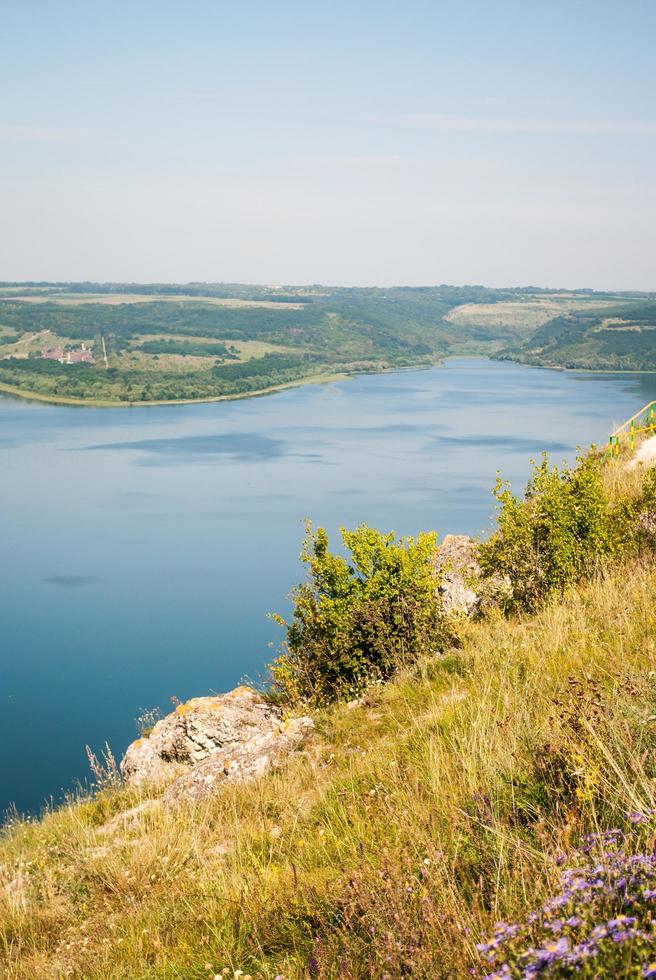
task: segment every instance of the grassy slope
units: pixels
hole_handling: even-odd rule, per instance
[[[554,318],[542,325],[522,345],[509,348],[502,356],[518,361],[550,367],[563,367],[575,369],[656,371],[656,302],[608,306],[603,310],[580,310]]]
[[[168,813],[155,806],[127,827],[107,826],[108,819],[138,801],[134,793],[118,788],[8,829],[0,847],[1,878],[0,951],[9,978],[196,978],[239,969],[254,977],[469,977],[469,968],[484,973],[473,945],[500,918],[520,918],[548,893],[557,873],[553,857],[592,828],[624,825],[626,811],[654,806],[655,708],[656,566],[644,557],[551,604],[535,617],[510,621],[498,618],[467,626],[462,648],[373,691],[359,707],[337,707],[317,715],[318,737],[283,770],[252,785],[232,788],[205,806]],[[608,479],[627,484],[618,463]]]

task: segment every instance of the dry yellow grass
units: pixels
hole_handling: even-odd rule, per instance
[[[216,358],[202,356],[174,354],[149,354],[136,349],[112,356],[111,365],[124,370],[134,370],[159,373],[163,372],[176,372],[182,374],[211,369]]]

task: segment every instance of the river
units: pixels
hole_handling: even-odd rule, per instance
[[[623,420],[656,395],[656,376],[565,373],[477,359],[452,359],[433,369],[360,377],[227,403],[105,409],[54,406],[0,397],[0,508],[2,532],[0,667],[0,808],[36,812],[47,799],[57,800],[88,774],[85,743],[99,751],[106,740],[118,757],[136,733],[134,719],[145,708],[171,709],[171,701],[228,689],[245,676],[258,677],[281,634],[265,613],[288,610],[288,590],[303,572],[297,560],[306,516],[331,530],[361,522],[411,535],[421,529],[473,533],[489,529],[493,503],[490,493],[498,468],[519,489],[528,475],[530,458],[545,448],[554,460],[573,459],[576,446],[605,441],[612,422]]]

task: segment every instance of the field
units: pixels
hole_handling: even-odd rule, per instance
[[[582,299],[569,296],[558,297],[536,298],[497,302],[492,304],[464,304],[454,309],[445,316],[446,321],[471,326],[508,326],[529,331],[541,326],[554,318],[574,311],[603,309],[608,307],[608,300]]]
[[[202,302],[214,305],[235,308],[280,309],[278,308],[300,309],[302,304],[291,302],[278,302],[263,300],[249,300],[237,298],[228,298],[181,295],[128,293],[115,294],[71,293],[62,291],[44,295],[40,293],[22,296],[4,297],[0,296],[0,301],[8,301],[30,303],[41,303],[45,301],[56,304],[77,306],[87,304],[97,304],[105,306],[114,306],[124,304],[159,302]]]

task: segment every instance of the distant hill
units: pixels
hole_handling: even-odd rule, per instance
[[[577,310],[553,318],[536,329],[523,343],[509,348],[497,356],[517,361],[549,367],[604,370],[656,370],[656,302],[635,303],[609,306],[602,309]]]
[[[644,369],[656,367],[656,299],[653,295],[525,288],[489,289],[481,286],[381,287],[274,286],[233,284],[0,283],[0,389],[47,400],[106,404],[198,400],[244,396],[329,377],[434,364],[448,355],[498,356],[553,367],[572,367]]]

